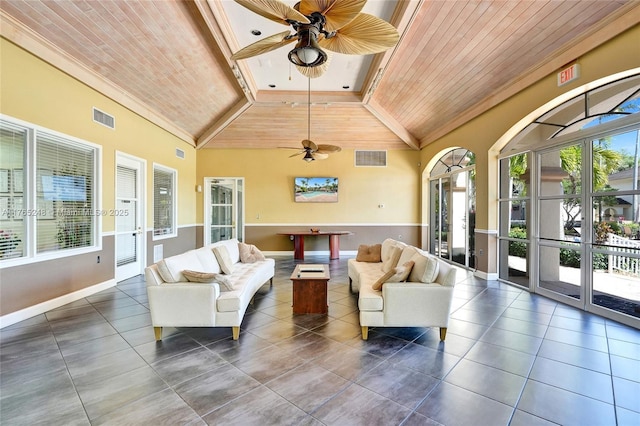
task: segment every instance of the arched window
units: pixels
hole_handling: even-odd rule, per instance
[[[640,73],[589,90],[544,113],[529,124],[503,148],[500,162],[499,229],[499,277],[559,301],[627,323],[637,323],[640,313]]]
[[[461,148],[455,148],[440,157],[431,170],[429,179],[430,191],[430,240],[429,249],[431,253],[469,268],[475,268],[475,246],[474,242],[476,194],[475,189],[475,156],[471,151]]]

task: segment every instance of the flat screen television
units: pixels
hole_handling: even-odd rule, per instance
[[[337,177],[294,177],[294,196],[295,202],[308,203],[323,203],[338,202],[338,183],[339,181]]]
[[[86,180],[85,176],[71,176],[50,175],[46,176],[42,176],[42,187],[44,199],[48,201],[81,201],[83,202],[87,200],[87,195]]]

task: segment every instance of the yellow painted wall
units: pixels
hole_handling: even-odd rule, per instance
[[[195,213],[193,207],[195,203],[195,174],[196,152],[193,147],[85,85],[4,39],[0,38],[0,113],[102,146],[102,209],[114,209],[115,153],[119,151],[147,160],[147,205],[152,206],[153,162],[178,170],[179,180],[178,225],[195,224]],[[92,121],[93,106],[114,116],[116,129],[112,130]],[[114,232],[114,217],[105,216],[103,220],[103,232]],[[153,209],[147,208],[147,228],[153,227]],[[186,154],[184,160],[175,157],[175,148],[181,148]]]
[[[289,158],[292,151],[276,149],[237,150],[227,149],[201,149],[197,156],[197,181],[202,185],[205,177],[244,177],[246,186],[246,222],[250,224],[276,224],[289,223],[293,224],[402,223],[418,224],[420,216],[420,200],[419,152],[410,150],[387,151],[387,167],[354,167],[354,150],[344,150],[320,161],[306,162],[299,157]],[[339,177],[339,203],[295,203],[293,193],[293,181],[295,177]],[[196,206],[198,223],[203,223],[203,193],[199,193]],[[378,204],[384,204],[384,208],[379,208]]]

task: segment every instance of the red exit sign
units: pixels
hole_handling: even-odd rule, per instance
[[[575,64],[561,71],[557,75],[557,82],[558,86],[562,86],[570,82],[579,78],[579,64]]]

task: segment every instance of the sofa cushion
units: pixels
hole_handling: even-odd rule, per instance
[[[229,278],[221,274],[215,273],[203,272],[188,270],[183,270],[182,273],[186,278],[189,282],[204,283],[210,283],[217,282],[219,285],[220,291],[234,291],[233,285],[229,279]]]
[[[221,268],[224,273],[229,275],[233,273],[234,264],[231,259],[229,252],[226,246],[222,245],[216,246],[212,249],[216,257]]]
[[[374,263],[381,262],[381,244],[377,244],[373,245],[359,245],[356,257],[356,261],[361,262]]]
[[[382,242],[381,247],[381,261],[384,262],[389,258],[392,246],[393,247],[398,246],[402,248],[403,248],[408,245],[406,244],[401,242],[390,238],[387,238]]]
[[[240,262],[239,249],[239,240],[235,239],[224,240],[218,241],[212,244],[211,247],[218,247],[222,246],[226,247],[230,257],[232,265]]]
[[[402,265],[394,268],[393,270],[386,273],[375,282],[372,286],[372,290],[381,290],[384,283],[399,282],[405,281],[408,277],[414,264],[414,261],[409,260]]]
[[[212,250],[210,246],[208,247],[203,247],[195,250],[195,253],[199,260],[203,267],[197,270],[199,271],[214,273],[221,273],[221,269],[215,255]]]
[[[394,246],[389,249],[389,256],[382,264],[382,271],[386,273],[393,270],[397,265],[400,257],[402,253],[403,248],[399,246]]]
[[[238,243],[239,247],[239,251],[240,261],[243,263],[253,263],[258,261],[265,260],[265,255],[254,245],[250,245],[243,242]]]
[[[397,265],[402,265],[408,261],[413,259],[412,258],[416,253],[420,253],[418,249],[412,246],[407,246],[403,248],[401,255],[397,263]]]
[[[424,272],[422,277],[421,282],[427,283],[431,283],[435,282],[438,276],[439,270],[439,263],[437,258],[428,255],[427,261]]]
[[[190,251],[163,259],[157,263],[159,273],[163,280],[168,283],[184,282],[186,279],[182,273],[183,269],[198,270],[202,270],[203,268],[201,263],[194,249]]]

